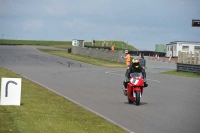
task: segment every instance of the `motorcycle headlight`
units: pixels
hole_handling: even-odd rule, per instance
[[[133,85],[135,83],[136,79],[132,78],[131,79],[130,81]]]
[[[139,80],[139,77],[134,77],[136,78],[131,78],[130,81],[132,84],[137,84]]]

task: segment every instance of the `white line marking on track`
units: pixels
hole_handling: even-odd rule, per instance
[[[111,72],[106,72],[104,73],[116,75],[125,76],[125,75],[115,73],[113,73],[118,71],[116,71],[109,71]]]
[[[109,71],[104,73],[109,74],[122,76],[125,76],[125,73],[124,75],[122,74],[121,74],[114,73],[119,71]],[[150,79],[147,79],[149,81],[160,82],[162,81]]]
[[[157,80],[147,79],[149,81],[162,82],[158,80]]]

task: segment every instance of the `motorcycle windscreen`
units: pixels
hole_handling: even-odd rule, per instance
[[[142,73],[133,72],[135,73],[131,73],[130,76],[131,77],[135,78],[139,78],[142,77]]]

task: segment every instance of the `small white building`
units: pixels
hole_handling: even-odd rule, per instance
[[[178,57],[178,53],[179,51],[184,52],[190,52],[188,53],[192,52],[192,54],[193,54],[198,51],[200,52],[200,42],[196,42],[182,41],[177,41],[173,42],[170,42],[170,44],[166,44],[166,57],[171,57],[169,56],[174,57]]]
[[[82,46],[84,42],[84,40],[73,39],[72,42],[72,46]]]

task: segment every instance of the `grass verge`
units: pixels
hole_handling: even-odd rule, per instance
[[[171,70],[173,71],[162,72],[162,74],[170,74],[171,75],[182,76],[196,78],[200,78],[200,75],[194,73],[184,72],[179,72],[181,71],[177,72],[176,70]]]
[[[125,64],[124,63],[120,63],[108,61],[100,59],[88,57],[86,56],[82,56],[69,53],[66,51],[53,50],[39,49],[40,51],[51,54],[67,58],[71,59],[76,60],[90,64],[92,64],[98,66],[108,67],[113,68],[126,68]],[[181,76],[197,78],[200,78],[200,75],[192,73],[186,72],[178,72],[175,70],[171,70],[173,71],[161,72],[163,74],[167,74]],[[147,68],[148,67],[144,68],[147,69]]]
[[[96,132],[103,133],[124,133],[126,132],[117,126],[110,123],[104,119],[86,110],[81,107],[50,91],[37,84],[34,83],[20,76],[5,69],[0,67],[0,78],[4,77],[13,78],[22,78],[21,106],[0,106],[0,132],[3,133],[9,132],[20,133],[42,133],[46,132],[51,133],[68,133],[66,132],[75,133],[92,133]]]
[[[125,64],[124,63],[120,63],[108,61],[100,59],[88,57],[86,56],[82,56],[69,53],[66,51],[53,50],[39,49],[40,51],[51,54],[67,58],[71,59],[76,60],[90,64],[92,64],[98,66],[108,67],[113,68],[126,68]],[[171,70],[173,71],[162,72],[160,73],[167,74],[181,76],[197,78],[200,78],[200,75],[192,73],[186,72],[178,72],[175,70]]]
[[[126,67],[125,63],[120,63],[100,59],[96,58],[92,58],[90,57],[77,55],[66,52],[68,51],[53,50],[41,49],[37,49],[39,50],[46,53],[55,55],[71,59],[83,62],[94,65],[99,66],[113,68],[126,68]]]

